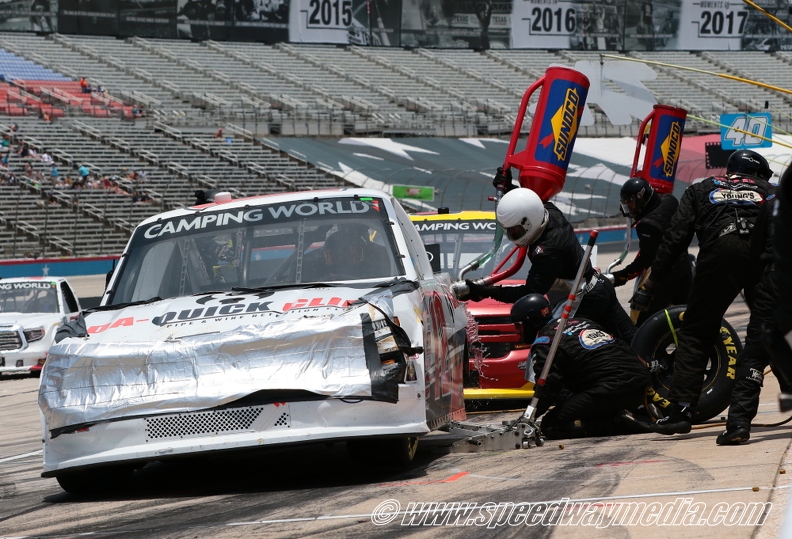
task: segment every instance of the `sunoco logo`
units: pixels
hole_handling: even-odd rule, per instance
[[[574,140],[578,126],[578,113],[580,102],[580,97],[576,88],[568,88],[565,97],[563,104],[554,115],[551,120],[551,124],[553,131],[555,142],[553,150],[556,156],[559,161],[566,161],[568,150],[570,145]]]
[[[674,169],[679,158],[681,147],[681,126],[679,122],[672,122],[669,134],[661,145],[661,150],[663,157],[663,172],[666,177],[672,177],[674,173]]]

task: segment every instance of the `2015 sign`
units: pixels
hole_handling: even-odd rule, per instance
[[[352,0],[310,0],[309,4],[310,12],[308,23],[308,27],[319,26],[333,26],[337,27],[341,26],[346,27],[350,26],[352,22]]]

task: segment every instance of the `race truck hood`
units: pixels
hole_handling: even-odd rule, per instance
[[[347,397],[396,402],[398,398],[398,378],[404,362],[383,366],[379,354],[397,349],[389,322],[394,316],[394,296],[415,286],[400,287],[350,288],[333,287],[268,291],[259,293],[219,293],[157,301],[149,304],[89,313],[85,318],[88,336],[68,337],[53,345],[41,377],[39,405],[52,432],[106,420],[199,410],[220,406],[260,391],[307,391],[319,397]]]
[[[25,328],[29,328],[42,327],[47,328],[56,323],[61,323],[64,317],[58,313],[37,313],[33,314],[15,313],[0,313],[0,326],[17,324]]]

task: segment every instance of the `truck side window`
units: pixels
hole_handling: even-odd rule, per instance
[[[68,313],[74,313],[80,310],[76,299],[74,295],[69,286],[65,283],[61,283],[61,287],[67,310]]]

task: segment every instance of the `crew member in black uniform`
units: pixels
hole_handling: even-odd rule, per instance
[[[497,219],[509,239],[519,246],[528,246],[527,255],[532,263],[524,285],[514,286],[486,286],[478,281],[465,280],[470,291],[468,296],[463,295],[460,299],[480,300],[488,297],[506,303],[514,303],[520,298],[530,293],[547,294],[557,280],[573,281],[583,260],[584,250],[576,238],[573,228],[556,206],[550,202],[543,203],[536,193],[527,188],[515,188],[504,194],[497,207]],[[583,286],[577,295],[581,298],[572,315],[593,319],[611,333],[630,343],[637,330],[619,302],[612,284],[607,278],[596,272],[587,260]]]
[[[752,293],[762,268],[751,255],[751,234],[759,212],[774,189],[769,182],[772,172],[766,160],[755,151],[743,150],[732,153],[727,163],[727,175],[720,177],[711,177],[687,187],[651,268],[651,277],[634,293],[633,304],[640,309],[647,308],[657,284],[668,278],[672,266],[687,248],[695,233],[699,242],[696,274],[682,325],[678,333],[678,344],[668,400],[672,403],[670,414],[656,422],[654,431],[664,434],[687,433],[691,430],[692,414],[690,409],[698,403],[707,362],[707,350],[718,336],[721,320],[729,306],[742,289],[746,289],[746,299],[750,308],[752,301]]]
[[[591,319],[575,317],[567,321],[549,372],[544,384],[536,386],[538,401],[537,416],[544,414],[541,424],[542,433],[549,438],[574,438],[586,436],[601,436],[650,432],[648,424],[637,421],[630,411],[639,409],[644,401],[645,393],[651,382],[648,369],[628,343],[611,335]],[[549,302],[541,294],[530,294],[516,301],[511,311],[512,320],[523,329],[525,343],[532,343],[529,359],[538,381],[544,366],[560,321],[552,316]],[[554,408],[545,414],[549,407],[554,404]]]
[[[774,238],[781,238],[782,250],[789,242],[789,230],[774,232],[779,217],[772,217],[781,197],[777,197],[767,203],[758,216],[752,237],[752,252],[755,259],[760,260],[764,267],[762,275],[752,294],[751,314],[746,331],[745,347],[738,357],[736,377],[725,431],[715,441],[720,445],[735,445],[749,440],[751,423],[758,411],[760,393],[764,378],[763,371],[770,364],[784,395],[792,393],[792,352],[779,329],[773,312],[787,303],[778,286],[783,277],[776,269],[773,246]],[[788,168],[782,180],[779,192],[792,181],[792,168]],[[792,288],[788,288],[784,293],[792,293]],[[785,285],[789,287],[788,277]]]
[[[792,167],[788,167],[781,179],[778,190],[778,198],[774,217],[773,238],[772,243],[776,273],[775,278],[775,283],[777,287],[777,304],[775,308],[773,323],[763,333],[763,340],[766,349],[771,350],[774,361],[786,365],[792,364],[792,243],[790,239],[792,232]],[[792,410],[792,391],[788,390],[782,393],[780,397],[781,411]],[[788,381],[792,383],[792,376],[787,376]]]
[[[629,179],[621,188],[620,196],[622,212],[633,219],[639,242],[639,251],[634,260],[624,268],[612,273],[615,287],[622,286],[630,280],[643,275],[653,262],[665,231],[669,228],[671,220],[678,207],[679,203],[673,195],[656,193],[649,183],[643,178],[635,177]],[[639,327],[653,314],[672,305],[686,304],[692,284],[692,270],[686,249],[673,265],[670,275],[656,288],[653,298],[646,311],[641,311],[635,325]]]

